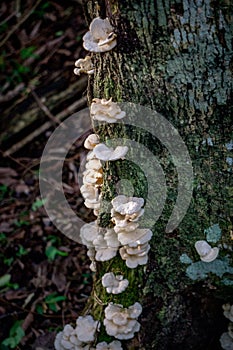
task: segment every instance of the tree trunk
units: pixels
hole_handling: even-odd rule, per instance
[[[138,335],[131,341],[125,342],[124,347],[128,349],[221,349],[219,341],[220,336],[227,328],[227,321],[222,315],[221,304],[233,301],[232,290],[232,233],[231,214],[232,184],[230,180],[232,160],[231,126],[232,122],[232,69],[233,65],[232,46],[232,6],[228,0],[219,1],[201,0],[149,0],[111,1],[89,1],[85,4],[86,14],[89,22],[97,16],[109,18],[117,33],[117,47],[109,52],[92,55],[96,67],[94,77],[90,77],[88,97],[90,103],[93,98],[111,98],[116,102],[128,102],[149,107],[159,113],[178,130],[188,150],[192,162],[194,178],[192,200],[183,221],[171,232],[166,231],[167,222],[177,199],[177,172],[165,146],[146,133],[126,127],[120,130],[118,126],[104,127],[95,127],[102,140],[113,137],[128,138],[143,144],[158,157],[166,177],[167,199],[162,214],[154,226],[148,265],[144,268],[127,269],[119,256],[106,263],[99,264],[93,294],[93,312],[96,317],[103,317],[102,305],[109,301],[98,280],[107,271],[123,271],[130,281],[130,286],[124,295],[114,297],[113,301],[128,306],[139,300],[143,305],[143,312],[140,321],[142,326]],[[116,193],[115,183],[120,179],[131,178],[134,188],[134,195],[146,198],[146,181],[137,165],[118,161],[104,168],[103,199],[112,199]],[[208,239],[212,246],[220,247],[219,257],[214,263],[200,263],[200,258],[194,247],[195,241]],[[101,226],[108,226],[109,216],[103,210],[98,219]],[[109,339],[102,329],[99,340]],[[153,174],[153,169],[148,173]]]

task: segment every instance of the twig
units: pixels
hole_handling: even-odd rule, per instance
[[[0,43],[0,47],[3,46],[14,33],[28,18],[40,3],[43,0],[37,0],[37,1],[27,13],[23,16],[22,17],[14,27],[9,31],[5,37]]]
[[[45,113],[52,122],[56,125],[56,124],[58,125],[60,124],[60,120],[59,120],[52,114],[48,108],[42,101],[38,96],[35,91],[31,90],[31,92],[40,109]]]
[[[19,142],[15,144],[9,149],[3,153],[3,157],[8,157],[20,149],[35,138],[37,137],[51,127],[54,123],[50,121],[48,121],[38,128],[33,132],[27,136],[22,140]],[[85,96],[79,100],[75,102],[70,106],[57,115],[56,118],[57,120],[61,120],[71,113],[75,110],[82,107],[86,104],[87,100]]]

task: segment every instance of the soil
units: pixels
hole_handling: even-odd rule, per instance
[[[73,323],[80,314],[91,291],[92,277],[85,248],[81,245],[69,239],[57,230],[46,214],[40,195],[38,180],[39,163],[42,152],[51,133],[62,119],[56,120],[59,113],[63,112],[63,119],[85,106],[85,101],[76,107],[76,101],[85,97],[86,77],[78,77],[73,74],[75,60],[86,55],[82,47],[82,37],[87,29],[81,2],[68,0],[41,1],[23,0],[0,1],[0,45],[1,49],[0,60],[1,82],[0,86],[1,136],[0,148],[2,156],[0,168],[0,243],[0,318],[1,322],[0,337],[0,349],[53,349],[54,335],[68,323]],[[80,160],[84,153],[81,140],[72,146],[64,166],[64,191],[72,209],[85,220],[94,220],[92,213],[84,207],[76,175]],[[45,130],[34,137],[32,133],[47,124]],[[17,144],[16,151],[11,149]],[[68,109],[74,104],[73,110]],[[76,86],[75,90],[69,87]]]

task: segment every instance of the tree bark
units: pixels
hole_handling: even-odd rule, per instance
[[[218,338],[227,328],[227,321],[222,315],[221,304],[233,301],[231,267],[232,263],[232,242],[232,184],[231,180],[232,150],[232,75],[233,71],[232,38],[233,27],[232,16],[232,4],[226,0],[217,2],[206,0],[149,0],[111,1],[89,1],[85,4],[86,14],[89,22],[98,15],[109,18],[117,33],[117,48],[103,54],[92,54],[95,66],[95,75],[90,78],[88,96],[90,103],[93,98],[111,98],[116,102],[131,102],[149,107],[162,115],[177,129],[188,149],[192,161],[194,176],[194,186],[191,204],[181,224],[172,232],[165,232],[167,219],[176,200],[177,175],[167,151],[151,137],[141,132],[113,127],[95,127],[102,140],[116,136],[134,138],[158,155],[165,172],[170,194],[161,217],[154,226],[149,262],[146,268],[128,269],[118,256],[109,262],[99,264],[93,291],[93,314],[97,317],[103,318],[103,305],[110,301],[98,281],[106,271],[123,271],[130,281],[131,288],[122,296],[114,296],[113,301],[128,306],[139,300],[143,305],[143,313],[140,321],[142,325],[140,333],[133,340],[124,344],[125,349],[221,349]],[[229,269],[220,277],[216,271],[207,274],[205,278],[191,278],[187,271],[187,265],[180,260],[184,253],[196,263],[200,258],[194,248],[195,241],[206,239],[206,230],[214,225],[219,225],[222,237],[214,244],[220,246],[219,260],[227,262]],[[115,182],[130,172],[125,162],[117,162],[104,169],[103,198],[112,199],[116,193]],[[132,165],[134,188],[138,188],[136,196],[146,196],[146,184],[140,170]],[[102,211],[98,219],[101,226],[108,226],[109,216]],[[102,329],[99,340],[109,339]]]

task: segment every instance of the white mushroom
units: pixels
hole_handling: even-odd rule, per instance
[[[92,248],[94,247],[93,240],[97,238],[99,230],[99,229],[97,224],[96,221],[89,223],[83,225],[80,229],[80,237],[82,241],[82,244],[86,245],[88,248]],[[90,250],[89,257],[92,258],[94,257],[93,249],[91,252]],[[92,251],[92,256],[91,254]]]
[[[105,342],[98,343],[96,346],[96,350],[123,350],[123,349],[120,342],[115,340],[115,341],[112,342],[108,344]]]
[[[134,333],[139,331],[140,325],[137,320],[142,311],[141,305],[137,302],[128,308],[123,308],[123,306],[119,304],[115,304],[111,303],[105,308],[105,316],[104,323],[106,330],[107,334],[113,336],[118,339],[130,339],[134,337]]]
[[[95,337],[95,334],[98,329],[99,321],[95,321],[92,316],[88,315],[86,316],[80,316],[76,321],[76,326],[75,331],[77,335],[79,340],[88,343],[86,342],[90,342],[94,341]]]
[[[95,73],[94,72],[94,68],[92,63],[91,58],[90,56],[87,56],[83,59],[78,59],[75,63],[75,67],[78,67],[74,69],[74,74],[79,75],[82,73],[91,74]]]
[[[148,253],[150,249],[150,244],[146,243],[141,245],[130,247],[132,246],[128,245],[121,247],[119,251],[122,259],[127,261],[126,262],[126,266],[130,268],[135,268],[139,265],[143,265],[147,264],[148,258]]]
[[[118,146],[114,149],[106,146],[105,144],[101,143],[94,148],[93,153],[97,159],[104,161],[112,161],[120,159],[123,159],[128,151],[128,147],[126,146]]]
[[[95,98],[92,102],[90,110],[91,116],[94,120],[96,120],[109,123],[115,123],[125,117],[126,113],[120,109],[119,105],[115,102],[112,102],[112,97],[108,100]]]
[[[84,142],[84,147],[87,149],[92,150],[98,143],[99,145],[99,136],[96,134],[90,134],[86,139]]]
[[[116,35],[113,31],[113,28],[110,23],[107,17],[105,20],[98,17],[91,22],[89,30],[84,36],[83,39],[83,47],[87,50],[93,52],[105,52],[110,50],[116,46]]]
[[[109,247],[105,239],[104,240],[104,236],[103,232],[99,232],[97,237],[95,238],[93,242],[96,252],[96,254],[95,259],[98,261],[107,261],[111,259],[116,256],[118,249],[118,247]]]
[[[111,202],[115,211],[120,213],[122,215],[134,215],[139,212],[140,212],[142,207],[144,204],[144,199],[139,197],[127,197],[123,195],[119,195],[113,199],[112,202]]]
[[[80,191],[85,200],[84,203],[87,208],[95,209],[99,209],[100,207],[100,196],[98,188],[95,187],[90,184],[85,184],[81,186]]]
[[[232,350],[233,348],[233,338],[229,335],[230,334],[226,332],[222,334],[220,338],[220,341],[222,349],[227,350]]]
[[[152,235],[152,233],[150,229],[142,229],[138,228],[133,231],[129,232],[123,231],[119,231],[118,234],[118,238],[119,242],[123,245],[130,245],[130,247],[138,247],[138,245],[141,245],[146,243],[151,239]]]
[[[233,340],[233,324],[231,321],[228,326],[228,333]]]
[[[225,311],[223,313],[226,318],[228,318],[232,323],[233,321],[233,305],[231,305],[228,303],[229,304],[225,304],[221,307],[223,307],[223,311]]]
[[[123,279],[123,276],[121,275],[113,275],[115,274],[111,272],[109,273],[105,273],[103,277],[102,278],[102,283],[103,287],[105,287],[107,292],[110,293],[115,294],[119,294],[123,292],[128,286],[129,282],[127,279]]]
[[[68,350],[66,349],[75,350],[83,349],[88,350],[89,348],[90,347],[86,345],[81,341],[78,338],[76,331],[71,325],[67,324],[64,328],[62,332],[59,332],[56,336],[54,344],[55,349],[58,350]]]
[[[87,170],[83,172],[83,184],[86,185],[92,185],[101,186],[103,182],[103,173],[101,168],[100,171],[95,170],[91,169],[87,169]]]
[[[128,232],[136,230],[139,225],[138,220],[143,214],[145,210],[141,208],[144,204],[144,199],[139,197],[127,197],[123,195],[119,195],[111,201],[113,207],[111,211],[112,220],[115,225],[114,230],[118,233],[124,230]]]
[[[217,257],[219,252],[219,248],[217,247],[212,248],[206,241],[202,240],[195,242],[195,247],[197,252],[199,255],[201,260],[205,262],[209,262],[214,261]]]
[[[114,229],[107,228],[105,234],[104,233],[104,238],[106,242],[108,247],[113,248],[118,248],[120,245],[120,241],[119,243],[118,237],[115,231],[114,230]]]

